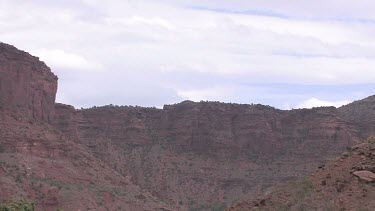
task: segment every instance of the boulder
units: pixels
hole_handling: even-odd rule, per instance
[[[365,171],[366,170],[362,171],[357,171],[353,172],[353,175],[357,176],[360,179],[368,182],[372,182],[375,181],[375,174],[369,171]]]

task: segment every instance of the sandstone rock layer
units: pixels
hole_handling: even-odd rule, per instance
[[[25,52],[19,50],[12,46],[0,42],[0,107],[2,112],[5,110],[12,110],[24,116],[22,117],[29,117],[34,119],[50,121],[53,114],[55,99],[57,88],[57,78],[46,65],[37,58]]]

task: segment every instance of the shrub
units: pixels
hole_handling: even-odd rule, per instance
[[[212,211],[223,211],[227,208],[226,207],[225,203],[216,203],[212,205],[211,210]]]
[[[299,188],[297,192],[297,195],[302,199],[306,197],[313,189],[314,188],[313,184],[310,180],[306,179],[301,182],[300,183],[298,188]]]
[[[5,149],[3,145],[1,143],[0,146],[0,153],[4,153],[5,151]]]
[[[6,203],[0,204],[0,210],[3,211],[35,211],[35,204],[34,202],[30,202],[24,199],[22,199],[18,201],[10,201]]]

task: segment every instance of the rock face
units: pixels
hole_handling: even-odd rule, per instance
[[[243,196],[270,192],[278,185],[310,174],[314,169],[343,152],[362,138],[375,132],[372,115],[375,111],[375,107],[371,98],[348,105],[338,109],[331,107],[285,111],[262,105],[249,105],[186,101],[159,109],[127,106],[106,106],[80,110],[68,105],[54,103],[57,85],[57,79],[44,63],[26,53],[6,44],[0,44],[0,165],[0,174],[5,182],[0,184],[0,198],[25,197],[37,200],[42,210],[54,210],[58,207],[68,210],[81,209],[112,210],[222,210]],[[366,123],[361,122],[362,117]]]
[[[219,206],[227,206],[245,194],[270,191],[277,184],[307,175],[321,164],[334,157],[358,141],[358,129],[347,122],[335,108],[321,108],[284,111],[267,106],[230,104],[210,102],[199,102],[184,101],[178,104],[165,106],[161,109],[121,106],[109,106],[74,111],[70,106],[58,106],[55,125],[69,137],[76,137],[77,142],[87,145],[95,155],[122,174],[127,176],[134,183],[151,192],[159,198],[182,209],[209,209]]]
[[[246,105],[230,104],[207,102],[196,103],[190,102],[184,102],[179,104],[170,106],[165,106],[162,113],[158,135],[164,139],[175,139],[174,144],[183,151],[187,150],[204,153],[210,153],[217,156],[234,154],[230,156],[242,154],[246,157],[255,157],[258,159],[266,161],[274,161],[289,154],[295,154],[297,157],[299,152],[292,150],[297,146],[301,149],[305,148],[314,153],[327,153],[323,150],[335,148],[339,150],[356,140],[350,136],[355,136],[356,129],[347,125],[334,108],[319,108],[310,110],[306,109],[287,111],[278,110],[268,106],[256,105]],[[309,157],[318,157],[321,155],[310,154]],[[335,143],[340,138],[345,139],[339,143]],[[335,145],[335,147],[329,147],[329,145]]]
[[[360,135],[362,139],[366,139],[370,136],[375,134],[375,95],[369,97],[362,100],[356,101],[352,103],[345,106],[340,107],[338,110],[342,116],[344,118],[349,122],[356,125],[359,129],[361,131]]]
[[[1,111],[8,110],[15,110],[20,114],[22,113],[23,116],[35,119],[50,121],[53,114],[53,110],[55,101],[55,97],[57,89],[57,78],[45,64],[45,63],[25,52],[19,50],[12,46],[0,42],[0,103]]]

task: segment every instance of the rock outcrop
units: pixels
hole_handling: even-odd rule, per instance
[[[0,42],[0,104],[1,112],[10,111],[8,110],[15,111],[25,117],[41,120],[50,121],[53,115],[53,111],[54,107],[57,88],[57,78],[46,65],[37,58],[25,52],[19,50],[12,46]]]
[[[375,174],[370,171],[357,171],[353,172],[353,175],[357,176],[360,179],[368,182],[372,182],[375,181]]]

